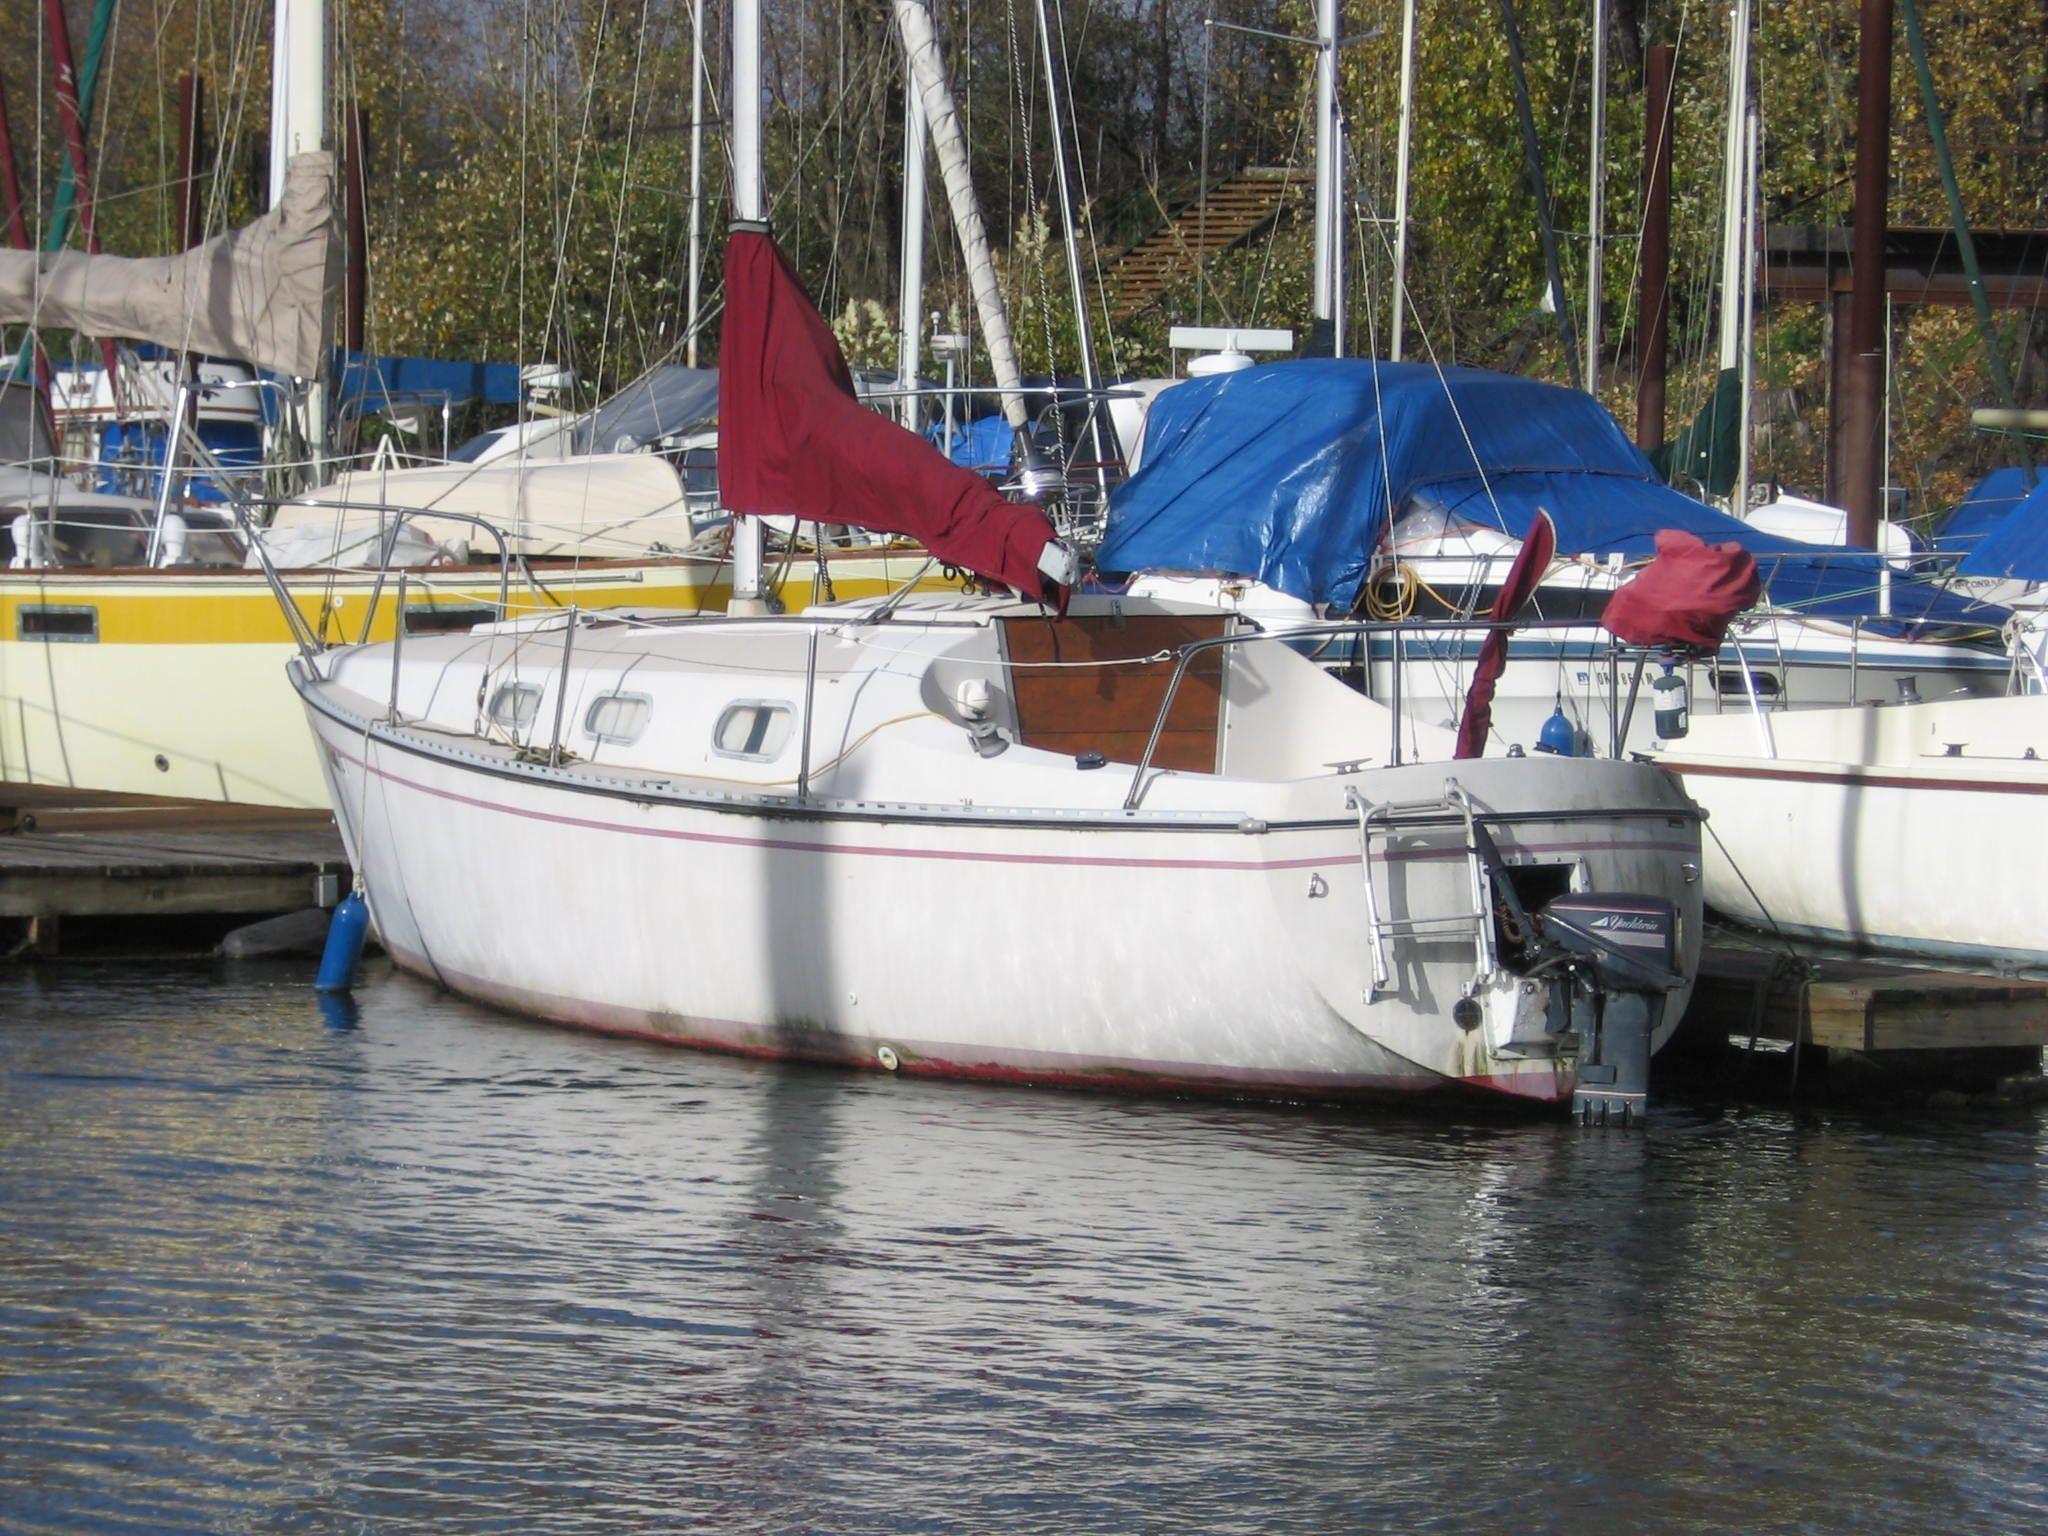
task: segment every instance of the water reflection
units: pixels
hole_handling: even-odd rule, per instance
[[[2048,1252],[2042,1119],[1950,1123],[1677,1108],[1645,1135],[1586,1134],[1552,1121],[1482,1123],[1096,1099],[761,1066],[570,1034],[491,1015],[394,976],[364,986],[355,1028],[335,1030],[296,971],[52,971],[0,977],[0,1530],[550,1529],[1577,1530],[1590,1514],[1625,1529],[2040,1527],[2048,1492],[2033,1449],[2048,1428]]]

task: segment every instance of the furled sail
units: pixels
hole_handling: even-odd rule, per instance
[[[0,250],[0,322],[27,323],[46,329],[72,329],[97,337],[125,337],[242,361],[285,375],[314,379],[325,372],[342,267],[341,245],[334,214],[335,160],[328,152],[297,154],[290,162],[283,197],[272,211],[244,228],[228,232],[173,257],[127,258],[67,251],[51,253]]]
[[[720,487],[725,505],[736,514],[783,515],[906,535],[922,542],[937,558],[1033,597],[1046,595],[1039,563],[1058,539],[1039,508],[1007,501],[982,478],[952,463],[918,436],[860,404],[840,348],[780,248],[764,233],[738,228],[729,238],[725,263],[726,306],[719,357]]]

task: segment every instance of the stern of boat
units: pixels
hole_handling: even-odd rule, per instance
[[[1452,1029],[1433,1031],[1450,1057],[1441,1070],[1471,1087],[1510,1096],[1569,1103],[1586,1123],[1633,1124],[1646,1112],[1650,1059],[1677,1027],[1697,972],[1702,920],[1698,813],[1671,776],[1641,763],[1532,759],[1472,760],[1386,771],[1346,786],[1346,803],[1357,825],[1367,972],[1363,1028],[1405,1009],[1448,1014]]]

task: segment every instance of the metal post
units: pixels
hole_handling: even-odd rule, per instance
[[[914,72],[906,56],[904,96],[904,139],[902,169],[901,252],[898,352],[899,413],[903,425],[914,432],[920,428],[920,400],[915,393],[921,360],[922,303],[928,133]]]
[[[1415,0],[1403,0],[1399,121],[1397,142],[1395,232],[1392,284],[1392,315],[1388,358],[1396,363],[1402,359],[1406,295],[1405,275],[1408,243],[1410,152],[1413,110],[1415,31]]]
[[[1337,68],[1337,33],[1339,22],[1339,0],[1316,0],[1316,94],[1313,312],[1316,320],[1336,325],[1335,263],[1341,252],[1336,114]]]
[[[1750,509],[1751,473],[1751,443],[1753,428],[1755,285],[1757,253],[1748,237],[1756,230],[1755,214],[1760,210],[1759,159],[1759,118],[1753,103],[1745,115],[1744,200],[1746,238],[1742,273],[1741,318],[1743,341],[1740,357],[1740,403],[1738,413],[1737,479],[1734,494],[1735,515],[1746,518]]]
[[[732,211],[735,221],[760,225],[766,218],[761,159],[760,0],[733,0],[730,149],[732,166]],[[732,522],[731,545],[734,576],[728,608],[744,613],[761,611],[765,596],[763,585],[764,532],[759,517],[734,515]]]
[[[800,763],[797,791],[799,799],[808,799],[812,741],[813,711],[814,707],[818,636],[818,628],[814,625],[809,627],[807,637],[807,653],[803,724],[800,748]]]
[[[579,608],[573,605],[569,611],[567,625],[564,636],[558,692],[553,721],[553,728],[548,763],[551,768],[560,766],[561,757],[561,737],[570,676],[569,670],[573,653],[573,643],[578,621]],[[403,609],[401,604],[400,618],[401,628],[403,623]]]
[[[1390,701],[1393,725],[1392,766],[1400,766],[1403,760],[1402,725],[1404,679],[1404,632],[1397,626],[1393,631],[1393,655],[1390,683]]]
[[[1607,83],[1606,78],[1607,0],[1592,0],[1592,28],[1590,106],[1590,156],[1588,198],[1588,259],[1585,346],[1585,387],[1588,394],[1599,395],[1600,345],[1602,326],[1602,273],[1604,222],[1604,150]]]
[[[690,0],[692,38],[691,73],[690,181],[685,365],[697,367],[701,280],[702,161],[704,100],[704,0]]]
[[[394,632],[390,696],[387,714],[387,723],[396,723],[398,719],[398,692],[399,688],[402,645],[405,634],[405,598],[409,577],[409,571],[401,570],[397,602],[397,619]]]
[[[1626,705],[1623,710],[1616,748],[1612,755],[1619,761],[1625,749],[1635,710],[1639,697],[1642,679],[1648,659],[1648,651],[1638,653]]]
[[[1608,714],[1610,737],[1610,759],[1618,759],[1620,755],[1620,699],[1618,642],[1611,635],[1607,642],[1607,654]]]
[[[192,389],[187,378],[181,376],[174,395],[173,405],[165,436],[164,457],[160,472],[157,501],[146,550],[145,565],[154,569],[161,550],[164,520],[168,516],[181,433],[180,426],[185,422]]]

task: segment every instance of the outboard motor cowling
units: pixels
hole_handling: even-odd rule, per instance
[[[1572,1110],[1585,1123],[1626,1123],[1645,1117],[1652,1039],[1669,993],[1685,985],[1678,963],[1678,913],[1672,901],[1630,894],[1584,892],[1559,895],[1536,913],[1536,923],[1548,945],[1572,958],[1553,975],[1558,1002],[1581,1039],[1580,1063]]]

